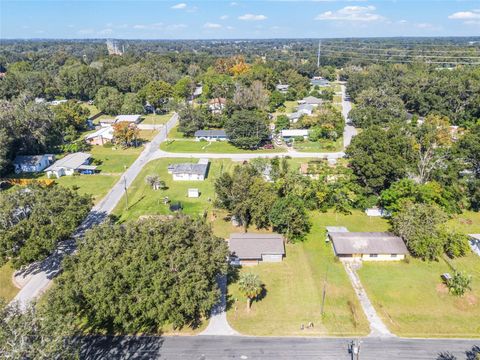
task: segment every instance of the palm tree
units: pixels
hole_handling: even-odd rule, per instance
[[[262,291],[262,284],[260,279],[257,274],[249,273],[245,273],[240,276],[239,284],[239,288],[242,293],[247,297],[247,311],[250,311],[252,302]]]
[[[146,183],[151,186],[154,190],[163,189],[166,187],[165,181],[161,180],[159,176],[157,175],[148,175],[145,179]]]

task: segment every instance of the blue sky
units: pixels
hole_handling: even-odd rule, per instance
[[[341,37],[428,36],[480,36],[480,1],[458,0],[404,0],[364,1],[360,0],[274,1],[124,1],[120,0],[98,1],[79,0],[75,1],[49,0],[25,1],[20,0],[12,1],[0,0],[0,38],[107,38],[142,39],[200,39],[223,38],[288,38],[301,37],[318,38]]]

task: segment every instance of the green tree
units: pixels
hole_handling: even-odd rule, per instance
[[[183,133],[186,136],[193,136],[196,131],[199,130],[204,129],[210,121],[211,113],[204,107],[194,107],[190,105],[186,104],[180,108],[179,113],[179,131]]]
[[[229,138],[229,141],[235,146],[244,149],[253,149],[257,148],[269,138],[269,131],[265,114],[254,110],[240,110],[238,111],[234,111],[232,115],[226,120],[225,126],[225,130]]]
[[[302,240],[310,229],[311,225],[303,201],[299,198],[293,195],[286,195],[288,196],[276,200],[271,209],[269,217],[274,231],[284,234],[289,241]]]
[[[6,305],[0,298],[0,357],[7,359],[27,359],[38,360],[61,359],[77,359],[79,354],[79,349],[73,340],[74,330],[70,327],[67,319],[61,319],[64,321],[53,321],[45,314],[37,310],[33,304],[28,305],[25,309],[21,309],[17,303]]]
[[[95,99],[95,103],[98,109],[103,112],[110,115],[118,115],[120,112],[123,105],[123,96],[116,88],[110,87],[103,87],[98,90]]]
[[[269,103],[269,111],[271,112],[275,112],[276,108],[277,109],[284,104],[285,100],[285,96],[281,93],[280,92],[275,90],[271,93]]]
[[[173,90],[174,95],[180,99],[185,100],[187,100],[192,96],[195,89],[196,85],[192,78],[190,76],[186,76],[182,78],[174,85]]]
[[[146,175],[145,181],[152,189],[156,190],[160,189],[164,189],[166,186],[166,185],[165,181],[161,180],[160,176],[158,175],[148,175],[147,177]]]
[[[126,122],[120,122],[113,125],[114,134],[113,132],[115,143],[125,147],[138,146],[139,129],[135,124],[131,124]]]
[[[238,283],[239,289],[244,295],[247,299],[247,311],[250,312],[252,303],[254,299],[255,299],[261,294],[263,290],[263,286],[261,280],[257,274],[249,273],[242,273]]]
[[[464,234],[457,231],[452,230],[448,230],[442,229],[439,234],[444,240],[444,250],[447,255],[451,258],[460,257],[467,255],[470,251],[470,247],[469,243],[468,236]]]
[[[456,271],[455,271],[453,276],[452,277],[452,278],[447,281],[447,286],[449,290],[449,292],[453,294],[455,296],[463,296],[467,291],[472,290],[471,285],[471,276],[467,275],[467,274]]]
[[[87,214],[91,206],[91,200],[89,196],[80,196],[73,190],[59,186],[51,187],[31,187],[7,193],[0,193],[0,262],[4,263],[11,258],[16,268],[45,258],[53,252],[60,241],[68,239]]]
[[[55,285],[47,296],[46,303],[49,313],[58,317],[72,316],[77,326],[94,332],[127,333],[159,333],[164,326],[171,325],[176,329],[185,326],[197,326],[203,317],[208,316],[212,307],[219,301],[220,293],[216,280],[218,276],[226,273],[228,250],[225,241],[213,235],[211,226],[200,219],[180,216],[168,221],[149,220],[123,224],[104,224],[90,230],[79,244],[77,254],[64,260],[63,272],[57,279]]]
[[[75,101],[70,100],[65,103],[62,103],[52,108],[55,116],[55,120],[62,123],[62,128],[72,127],[76,130],[80,131],[85,129],[86,121],[90,114],[90,111],[86,108],[79,104]]]
[[[278,115],[275,124],[275,130],[279,132],[284,129],[288,129],[290,126],[290,122],[289,118],[285,115]]]
[[[121,111],[122,114],[141,114],[145,111],[144,110],[140,97],[137,94],[133,93],[126,93],[124,96],[123,103],[120,111]]]
[[[153,81],[149,83],[143,88],[139,92],[139,96],[144,99],[153,106],[160,111],[164,111],[165,107],[172,96],[173,92],[172,86],[168,83],[164,81],[158,80],[160,81]]]

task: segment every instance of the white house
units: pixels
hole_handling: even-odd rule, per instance
[[[102,127],[110,127],[114,124],[116,123],[116,119],[112,119],[108,118],[110,119],[99,119],[99,125]]]
[[[228,140],[228,136],[227,136],[225,131],[223,130],[197,130],[194,135],[196,139],[196,141],[204,140],[209,141],[223,141]]]
[[[23,156],[23,155],[16,156],[13,162],[15,173],[24,173],[29,172],[33,173],[35,172],[39,172],[43,170],[47,167],[55,160],[55,156],[51,154],[44,154],[42,155],[27,155]]]
[[[213,98],[215,99],[210,99],[208,102],[208,106],[210,111],[215,114],[221,114],[226,105],[226,99],[224,98]]]
[[[231,233],[228,243],[230,254],[230,261],[232,265],[255,265],[261,262],[282,262],[285,252],[284,239],[282,235],[274,233],[269,234],[247,233]]]
[[[315,97],[313,96],[308,96],[304,98],[301,100],[297,102],[300,104],[307,104],[312,105],[316,107],[322,104],[323,102],[323,100]]]
[[[305,103],[307,104],[302,104],[298,106],[297,111],[298,113],[308,115],[312,115],[314,109],[314,105]]]
[[[289,85],[287,84],[277,84],[276,86],[276,90],[283,94],[286,94],[287,93],[289,89]]]
[[[198,188],[189,188],[187,194],[188,198],[198,198],[200,196]]]
[[[313,86],[325,87],[330,85],[330,82],[326,79],[322,77],[316,76],[317,77],[313,77],[310,81],[310,84]]]
[[[75,172],[83,174],[92,174],[96,171],[96,166],[89,165],[91,158],[91,154],[79,152],[70,154],[52,164],[52,165],[45,169],[48,178],[55,177],[59,178],[66,175],[73,175]]]
[[[286,130],[281,130],[281,137],[285,140],[289,140],[298,137],[302,137],[307,140],[309,132],[308,129],[284,129]]]
[[[173,175],[173,180],[178,181],[203,181],[207,176],[209,163],[209,159],[199,159],[198,163],[186,163],[172,164],[168,166],[168,173]]]
[[[141,119],[141,115],[118,115],[115,119],[116,122],[125,122],[138,124],[139,123]]]
[[[92,145],[104,145],[104,144],[112,141],[114,137],[114,131],[111,125],[106,127],[103,127],[98,130],[97,131],[86,136],[85,139],[86,142]]]

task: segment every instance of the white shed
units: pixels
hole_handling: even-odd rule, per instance
[[[196,188],[192,188],[188,189],[188,197],[191,198],[198,198],[199,196],[199,190]]]

